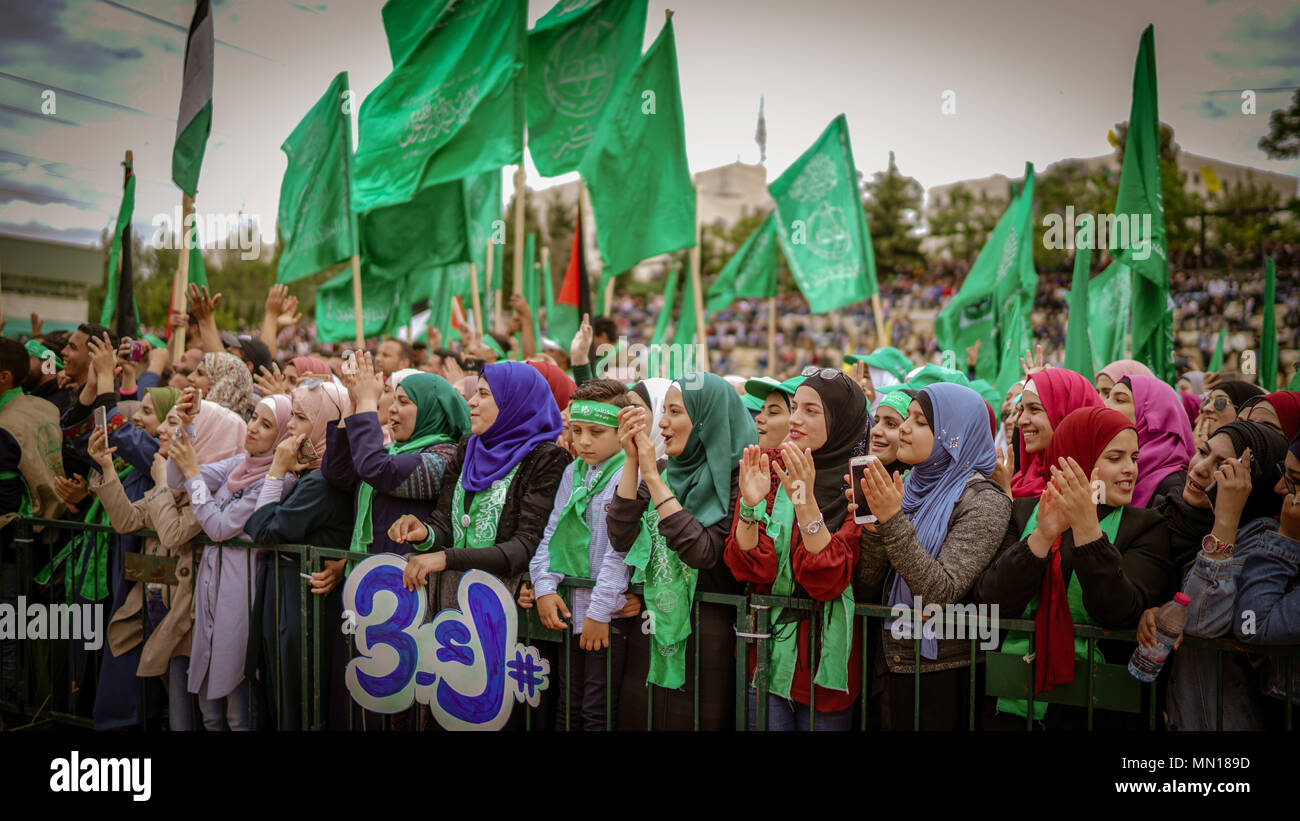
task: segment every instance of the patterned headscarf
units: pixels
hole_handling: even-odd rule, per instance
[[[246,420],[250,418],[258,400],[254,396],[252,378],[244,362],[230,353],[205,353],[202,360],[204,368],[211,380],[211,387],[204,398],[221,405],[238,414]]]

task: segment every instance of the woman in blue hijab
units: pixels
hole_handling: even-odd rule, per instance
[[[997,464],[986,405],[978,393],[962,385],[936,382],[917,394],[899,431],[898,459],[913,467],[905,482],[899,472],[889,476],[879,461],[871,462],[861,483],[863,495],[879,523],[863,526],[861,557],[857,571],[858,601],[876,601],[908,609],[961,602],[1000,545],[1011,514],[1011,501],[990,477]],[[943,618],[934,618],[921,631],[921,712],[921,729],[954,730],[968,726],[970,641],[948,641],[930,631],[930,624],[942,631]],[[913,618],[909,616],[884,622],[884,640],[876,643],[873,674],[877,727],[888,731],[913,728],[914,669]]]
[[[469,404],[471,434],[462,440],[446,470],[435,507],[424,522],[412,515],[401,516],[389,530],[389,539],[412,544],[417,553],[409,556],[404,581],[409,590],[430,584],[430,613],[456,606],[456,589],[464,570],[479,569],[495,574],[514,593],[542,537],[562,474],[571,457],[555,443],[562,429],[562,420],[548,384],[539,371],[528,364],[508,361],[485,366]]]

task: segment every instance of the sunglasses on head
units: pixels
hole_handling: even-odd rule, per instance
[[[841,372],[832,368],[820,368],[816,366],[807,366],[801,371],[800,375],[806,378],[814,376],[819,376],[825,380],[833,380],[842,374]]]

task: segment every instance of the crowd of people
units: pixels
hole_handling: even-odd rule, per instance
[[[923,729],[1083,728],[1084,709],[987,695],[968,641],[911,631],[910,621],[855,619],[855,605],[984,605],[1036,628],[1004,635],[996,652],[1032,661],[1035,694],[1071,683],[1078,659],[1123,663],[1133,644],[1075,640],[1074,624],[1137,632],[1140,644],[1155,643],[1156,610],[1180,590],[1191,598],[1186,634],[1240,640],[1219,671],[1214,650],[1180,648],[1160,680],[1157,724],[1176,730],[1216,727],[1216,681],[1222,682],[1224,729],[1267,729],[1281,724],[1289,684],[1267,650],[1300,642],[1300,506],[1300,391],[1266,392],[1244,375],[1187,370],[1173,387],[1126,359],[1085,377],[1041,349],[1025,353],[1022,380],[993,398],[966,373],[930,364],[932,348],[870,348],[855,310],[813,318],[782,302],[778,361],[760,377],[734,375],[728,349],[763,341],[765,302],[739,302],[714,320],[715,372],[631,379],[601,352],[631,330],[609,317],[586,318],[567,348],[533,336],[527,302],[516,297],[509,333],[431,332],[420,348],[391,337],[355,353],[295,348],[296,303],[281,285],[270,293],[260,334],[222,332],[214,319],[219,296],[191,286],[188,313],[172,315],[172,333],[185,333],[184,355],[94,325],[0,344],[0,512],[4,602],[25,591],[51,602],[103,603],[111,616],[102,650],[73,645],[66,658],[28,642],[0,641],[0,700],[12,701],[22,667],[55,671],[43,684],[61,708],[75,691],[99,730],[164,724],[172,730],[302,728],[302,597],[320,597],[327,625],[337,624],[348,559],[330,560],[304,580],[295,556],[227,543],[294,544],[406,556],[404,585],[427,596],[429,617],[454,605],[459,578],[470,569],[494,574],[544,627],[573,633],[566,646],[545,642],[557,680],[545,714],[557,729],[709,729],[733,725],[740,691],[751,728],[763,712],[768,729],[911,729],[917,701]],[[787,596],[815,601],[815,610],[773,609],[767,642],[739,638],[732,608],[694,599],[701,593]],[[359,714],[340,681],[349,638],[334,629],[324,640],[326,727],[346,727]],[[1256,298],[1254,282],[1218,287],[1179,274],[1180,299],[1227,306]],[[117,537],[45,526],[28,546],[15,543],[19,516],[110,524]],[[1151,717],[1101,711],[1101,724],[1137,729]],[[915,283],[910,296],[938,304],[945,289]],[[32,579],[17,578],[19,550],[35,558]],[[1293,330],[1295,288],[1278,289]],[[737,654],[748,656],[747,681],[735,686]],[[641,325],[620,299],[610,313]],[[433,725],[425,710],[404,728]],[[860,630],[874,631],[865,660]],[[593,581],[570,592],[566,578]],[[1191,318],[1178,331],[1202,333]]]

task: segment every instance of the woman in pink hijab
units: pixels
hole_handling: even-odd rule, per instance
[[[1107,406],[1121,412],[1134,422],[1139,439],[1140,469],[1130,505],[1155,509],[1164,496],[1182,493],[1188,465],[1195,452],[1193,430],[1181,398],[1174,390],[1156,377],[1132,375],[1123,377],[1114,385],[1106,401]]]
[[[1141,362],[1130,359],[1121,359],[1107,365],[1098,372],[1096,378],[1096,389],[1102,400],[1106,400],[1111,390],[1118,381],[1124,377],[1132,375],[1154,376],[1151,370]]]
[[[194,630],[187,690],[198,694],[204,725],[207,730],[250,730],[249,694],[252,684],[245,679],[251,573],[258,552],[222,544],[233,539],[246,540],[245,525],[254,510],[264,481],[282,481],[284,477],[268,477],[276,448],[289,434],[291,399],[279,394],[262,398],[254,408],[244,441],[245,453],[215,462],[201,465],[191,444],[196,432],[190,424],[191,403],[178,402],[184,433],[172,443],[167,479],[172,490],[186,490],[195,517],[210,542],[204,549],[195,583]]]

